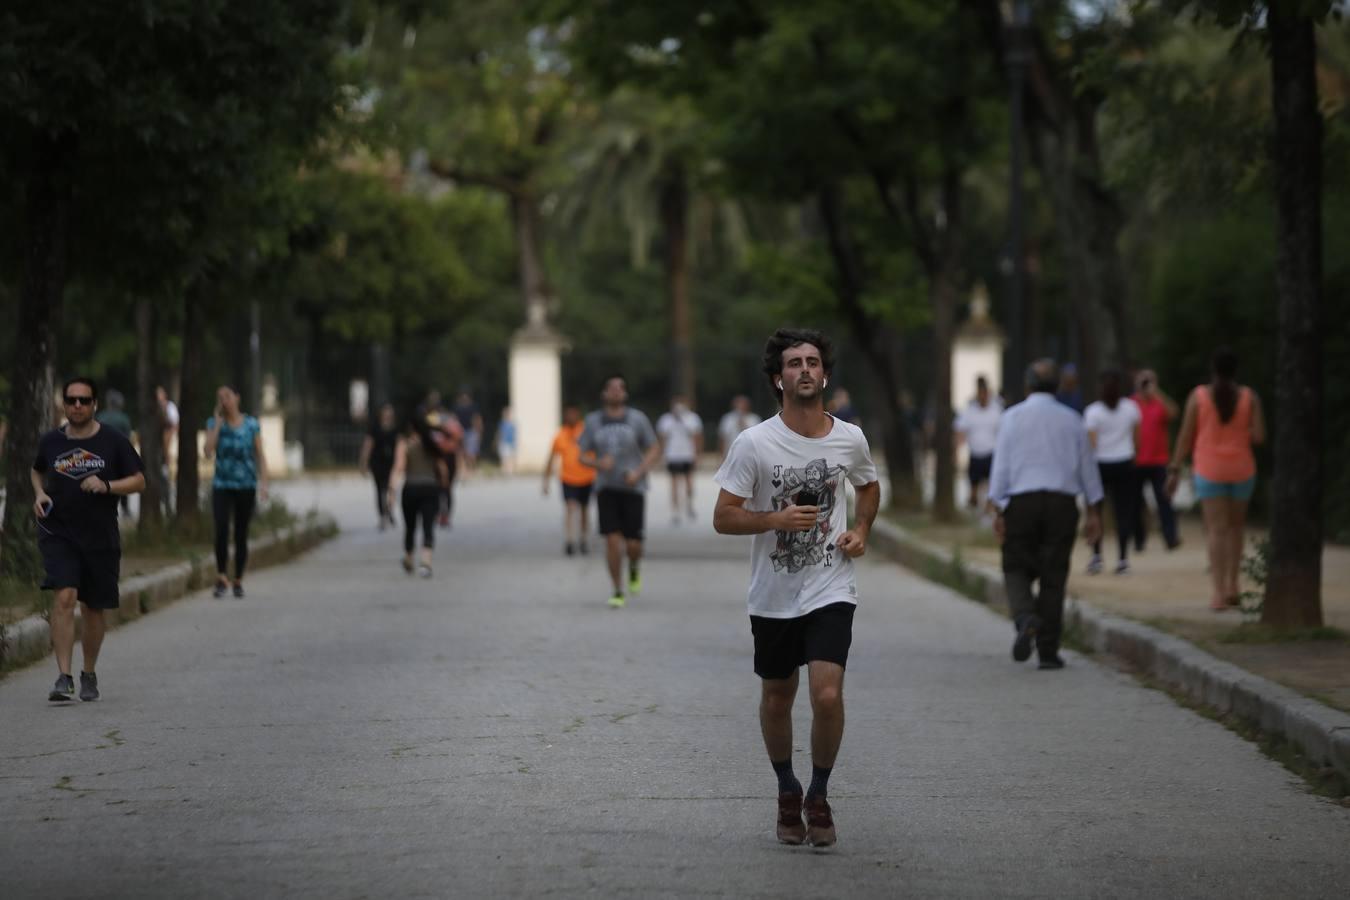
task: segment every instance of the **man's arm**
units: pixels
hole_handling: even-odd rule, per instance
[[[835,545],[852,559],[865,554],[867,539],[879,509],[881,491],[879,483],[875,481],[856,488],[855,524],[853,528],[841,535]]]
[[[35,499],[34,506],[35,515],[40,519],[46,516],[44,508],[51,498],[45,493],[44,474],[34,469],[30,469],[30,478]]]
[[[1011,475],[1010,446],[1010,431],[1006,417],[1001,423],[998,431],[989,487],[986,502],[995,512],[999,512],[1007,506]]]
[[[778,511],[753,511],[743,508],[747,500],[722,488],[716,501],[713,520],[715,530],[720,534],[735,535],[752,535],[775,531],[787,531],[806,532],[815,525],[818,507],[790,505]]]

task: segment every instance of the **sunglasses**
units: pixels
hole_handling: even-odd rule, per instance
[[[64,401],[66,405],[77,406],[92,406],[96,400],[91,396],[65,396]]]

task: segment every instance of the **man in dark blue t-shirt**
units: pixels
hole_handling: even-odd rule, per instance
[[[38,540],[46,575],[42,588],[56,591],[50,620],[52,640],[60,674],[48,698],[53,702],[72,701],[75,691],[71,673],[74,639],[74,613],[77,600],[82,606],[83,667],[79,698],[89,702],[99,697],[95,667],[106,628],[103,612],[119,606],[120,540],[117,521],[119,496],[141,492],[145,486],[142,462],[127,437],[96,421],[97,385],[91,378],[78,377],[64,384],[63,395],[67,426],[42,435],[31,474],[38,525]]]

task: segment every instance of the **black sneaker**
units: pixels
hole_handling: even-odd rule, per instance
[[[228,586],[224,583],[217,582],[213,590],[212,598],[224,598],[228,592]]]
[[[1015,662],[1023,662],[1030,658],[1031,653],[1039,622],[1035,617],[1028,617],[1018,631],[1012,649],[1012,657]]]
[[[1065,668],[1065,662],[1055,651],[1040,655],[1038,668],[1042,670],[1057,670]]]
[[[68,674],[60,674],[49,694],[49,702],[68,702],[74,700],[75,688],[72,676]]]
[[[242,599],[245,597],[245,591],[243,586],[240,582],[233,585],[233,595],[235,598]]]
[[[569,542],[565,544],[565,549],[564,551],[566,556],[570,557],[576,555],[576,548],[574,544]]]
[[[79,697],[81,701],[89,702],[98,700],[100,695],[97,683],[97,677],[95,673],[81,672],[80,677],[80,684]]]

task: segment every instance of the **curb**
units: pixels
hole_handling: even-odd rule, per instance
[[[1350,780],[1350,716],[1210,655],[1189,642],[1140,623],[1104,612],[1072,595],[1066,599],[1065,631],[1074,631],[1092,650],[1121,659],[1136,671],[1162,683],[1212,711],[1233,716],[1291,743],[1314,765],[1333,768],[1342,776]],[[960,553],[921,539],[898,525],[878,519],[872,528],[871,539],[883,552],[929,580],[935,581],[1006,614],[1008,607],[1001,571],[997,567],[963,560]]]
[[[120,584],[120,608],[106,614],[108,626],[113,628],[164,607],[209,584],[214,576],[214,559],[204,558],[181,562],[149,574],[123,579]],[[249,570],[272,566],[285,562],[325,541],[337,531],[336,522],[325,516],[305,523],[292,526],[250,542]],[[25,666],[44,658],[51,652],[49,623],[43,615],[33,615],[9,626],[0,626],[0,668],[15,668]],[[78,606],[76,616],[76,631],[78,640],[80,621]]]

